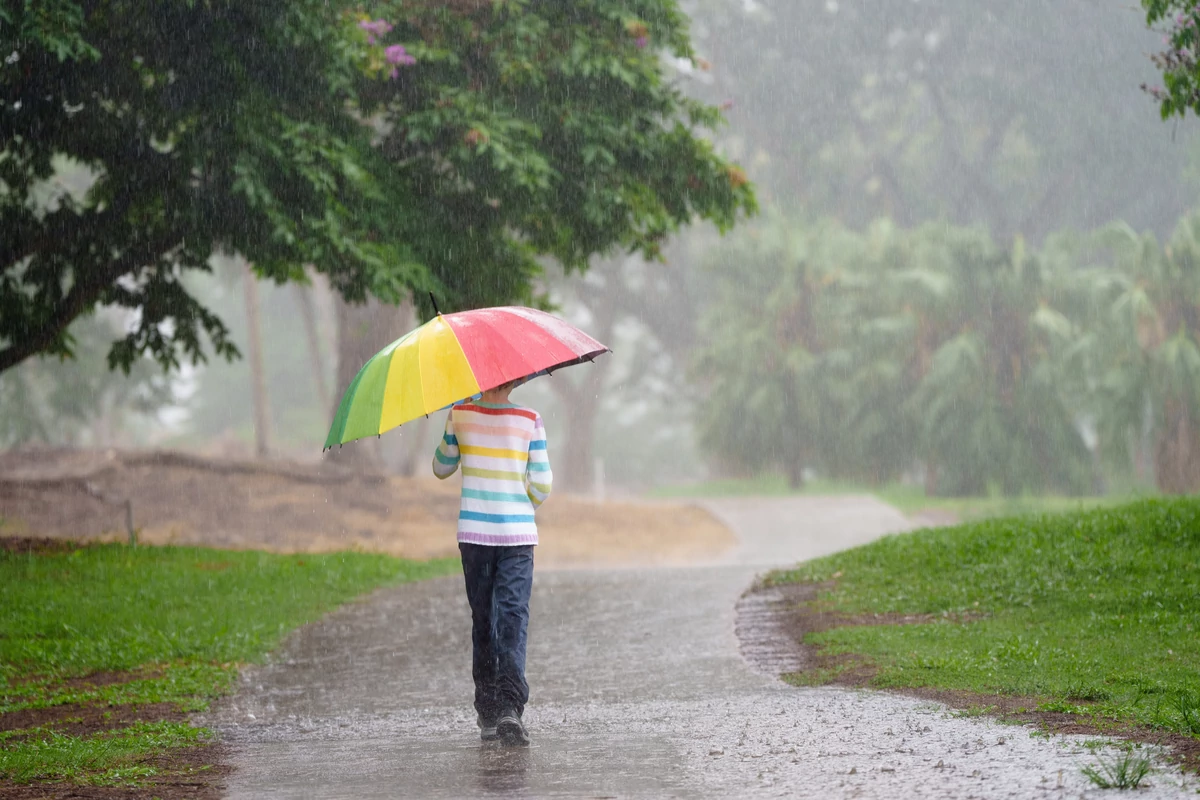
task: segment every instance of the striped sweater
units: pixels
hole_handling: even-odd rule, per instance
[[[461,465],[463,477],[458,533],[458,542],[485,545],[537,545],[537,533],[534,512],[550,494],[552,480],[542,419],[536,411],[509,404],[498,405],[475,401],[453,406],[448,416],[444,435],[436,450],[433,461],[433,473],[440,479],[449,478]]]

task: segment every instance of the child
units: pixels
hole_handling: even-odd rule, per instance
[[[480,401],[462,403],[452,408],[433,461],[433,472],[441,480],[451,476],[462,463],[463,478],[458,536],[468,599],[472,613],[473,673],[478,721],[483,741],[498,739],[510,744],[528,745],[529,737],[521,719],[528,696],[528,686],[524,677],[534,548],[538,541],[534,513],[551,492],[552,475],[547,455],[545,432],[539,413],[508,402],[515,381],[483,393]]]

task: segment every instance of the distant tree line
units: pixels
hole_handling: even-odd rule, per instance
[[[985,230],[932,223],[908,229],[880,221],[860,233],[833,222],[799,223],[777,215],[725,242],[708,264],[719,287],[706,315],[694,376],[705,386],[697,413],[703,447],[747,470],[779,469],[797,486],[808,469],[829,477],[881,483],[906,477],[922,479],[931,494],[1055,492],[1084,493],[1105,489],[1109,481],[1153,483],[1168,493],[1200,489],[1200,212],[1182,218],[1166,245],[1119,222],[1085,235],[1056,233],[1035,250],[1019,238],[1000,246]]]

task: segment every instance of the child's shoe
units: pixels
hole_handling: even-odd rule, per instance
[[[498,739],[499,735],[497,731],[497,721],[493,718],[489,719],[480,714],[477,718],[477,723],[480,729],[480,737],[482,741],[493,741]]]
[[[503,713],[498,720],[496,730],[499,738],[507,745],[529,746],[530,739],[520,717],[515,710],[510,710]]]

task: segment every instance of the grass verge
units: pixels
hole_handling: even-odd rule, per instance
[[[928,497],[921,486],[897,483],[873,487],[844,482],[819,479],[810,481],[800,490],[791,489],[782,475],[770,474],[754,478],[719,479],[699,483],[660,487],[651,492],[651,496],[661,498],[692,498],[760,496],[800,496],[866,494],[872,495],[910,515],[925,511],[946,512],[961,520],[974,520],[1011,516],[1078,511],[1127,503],[1134,498],[1128,495],[1074,497],[1042,495],[1019,496],[951,497]]]
[[[1020,712],[1032,711],[1076,722],[1093,731],[1170,733],[1178,749],[1191,751],[1200,744],[1200,585],[1200,498],[1154,500],[1085,512],[990,520],[959,526],[890,536],[874,543],[772,574],[767,581],[776,585],[799,584],[814,589],[800,611],[806,644],[816,648],[818,674],[794,676],[794,682],[841,680],[874,686],[964,693],[964,697],[1020,696]]]
[[[203,751],[209,732],[187,724],[187,713],[205,710],[212,700],[231,690],[240,665],[261,661],[291,630],[376,587],[445,574],[455,568],[455,561],[415,562],[365,553],[287,555],[175,547],[76,546],[5,539],[0,552],[0,789],[31,781],[67,781],[75,784],[106,785],[141,781],[172,772],[190,775],[206,767]]]

